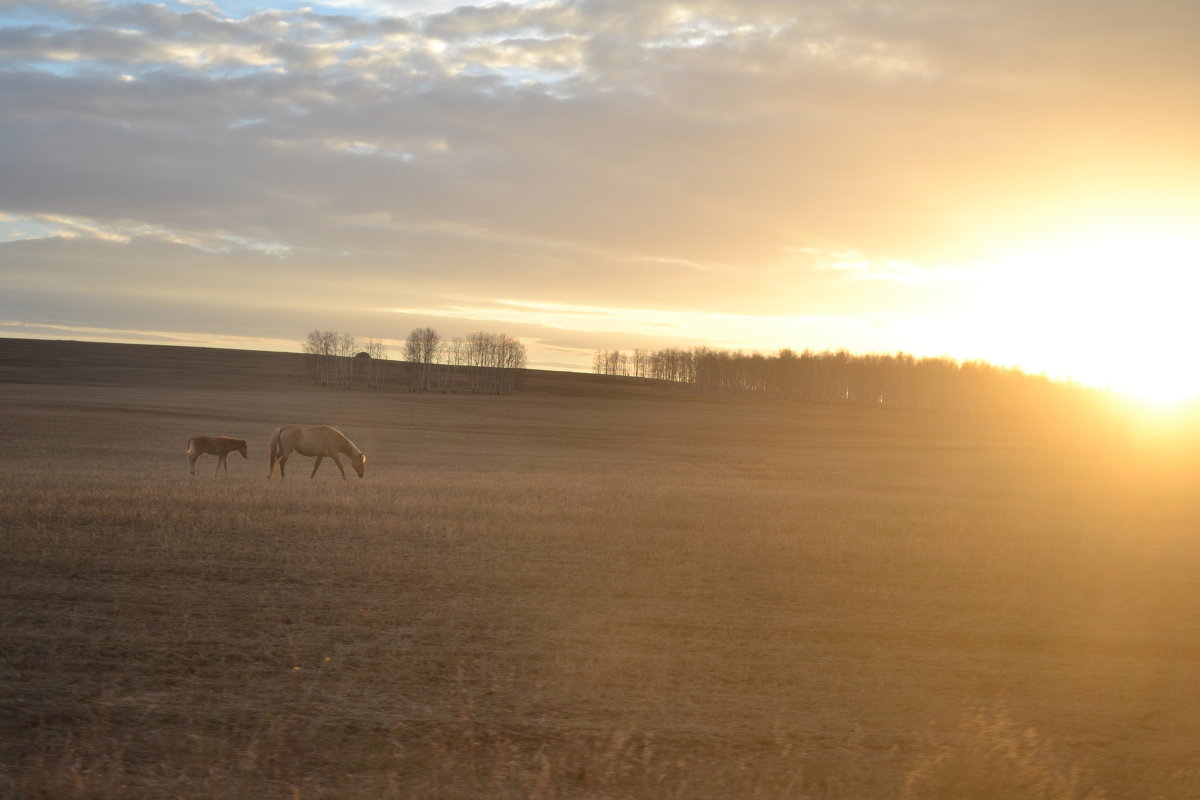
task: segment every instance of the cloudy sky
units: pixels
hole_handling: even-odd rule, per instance
[[[683,3],[648,0],[582,0],[465,4],[435,0],[336,0],[327,4],[208,0],[148,4],[110,0],[0,0],[0,335],[292,349],[315,327],[400,343],[414,326],[431,325],[448,338],[483,329],[521,337],[533,366],[587,370],[593,349],[705,345],[765,352],[786,347],[980,358],[1114,386],[1200,391],[1197,360],[1200,253],[1200,5],[1192,0],[731,0]]]

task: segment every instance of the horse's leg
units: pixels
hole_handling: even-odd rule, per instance
[[[281,482],[285,477],[285,466],[290,454],[280,456],[278,463],[280,474]]]
[[[343,480],[347,480],[346,474],[343,467],[339,457],[336,453],[331,456],[341,473]]]
[[[219,458],[218,469],[222,465],[224,465],[225,473],[226,477],[228,475],[228,471],[227,460],[228,453],[224,453]]]
[[[195,476],[195,463],[198,457],[198,454],[189,454],[189,461],[190,475]]]
[[[316,472],[325,457],[319,455],[316,459],[313,469],[310,475],[310,478],[314,477]]]

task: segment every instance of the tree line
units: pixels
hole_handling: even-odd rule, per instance
[[[947,357],[915,357],[906,353],[857,355],[845,350],[819,352],[784,349],[773,355],[697,347],[692,349],[670,348],[659,350],[597,350],[593,357],[593,371],[598,374],[630,376],[655,381],[709,395],[770,397],[810,402],[918,410],[955,411],[982,414],[1043,410],[1078,398],[1082,388],[981,361],[960,362]]]
[[[316,329],[309,333],[302,346],[312,378],[318,385],[351,388],[357,375],[361,375],[369,388],[383,388],[385,375],[383,362],[387,359],[386,348],[382,342],[371,338],[366,339],[364,349],[360,349],[352,334]]]
[[[482,331],[446,341],[434,328],[414,328],[404,343],[404,360],[408,363],[405,377],[408,388],[416,392],[511,394],[519,383],[520,376],[527,365],[527,353],[524,344],[512,336]],[[360,374],[370,389],[384,386],[386,349],[382,342],[368,338],[365,350],[360,350],[351,334],[317,329],[309,333],[301,349],[307,355],[310,374],[316,384],[351,388]]]
[[[701,347],[687,348],[670,347],[658,350],[596,350],[593,357],[593,373],[651,380],[667,386],[715,396],[766,397],[811,402],[915,410],[950,411],[984,414],[1042,411],[1076,404],[1084,388],[980,361],[959,361],[946,357],[916,357],[909,354],[853,354],[846,350],[815,352],[784,349],[770,355]],[[402,381],[411,392],[512,394],[528,362],[525,344],[506,334],[481,331],[448,340],[430,326],[413,329],[404,342]],[[368,338],[361,349],[351,334],[314,329],[303,344],[314,383],[349,388],[360,379],[370,388],[383,388],[388,373],[386,347],[381,341]]]
[[[462,338],[446,340],[433,328],[416,328],[409,334],[405,344],[405,358],[412,366],[412,389],[419,392],[465,392],[481,394],[511,394],[518,384],[520,376],[527,365],[527,353],[524,344],[514,337],[505,334],[479,331]]]

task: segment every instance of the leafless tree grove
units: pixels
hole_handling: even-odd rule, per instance
[[[420,392],[465,392],[485,394],[512,394],[527,363],[526,347],[517,339],[508,335],[480,331],[463,338],[446,341],[435,331],[429,328],[413,330],[406,344],[406,359],[411,363],[410,372],[412,390]]]
[[[433,366],[439,355],[442,339],[438,332],[429,327],[414,329],[409,335],[405,344],[405,360],[412,364],[413,390],[420,392],[431,392]]]
[[[632,354],[614,350],[595,351],[592,370],[598,374],[619,375],[655,380],[712,395],[771,397],[821,403],[833,403],[919,410],[959,411],[970,413],[1003,413],[1037,409],[1064,402],[1081,388],[1052,381],[1047,378],[978,361],[959,362],[948,357],[918,358],[904,353],[856,355],[844,350],[822,352],[783,350],[770,356],[697,347],[690,349],[670,348],[653,352],[636,350]]]
[[[308,357],[309,368],[315,383],[324,386],[337,386],[349,388],[352,384],[354,372],[354,359],[356,348],[354,337],[347,333],[315,329],[309,333],[303,345],[303,351]]]
[[[382,389],[385,381],[385,374],[384,363],[387,359],[386,347],[383,342],[369,337],[366,342],[366,380],[368,389]]]
[[[520,371],[526,367],[527,361],[526,348],[518,339],[507,335],[480,331],[469,335],[465,342],[465,358],[469,367],[470,389],[473,393],[494,394],[511,394],[515,387]]]
[[[512,394],[527,363],[526,347],[520,340],[505,334],[480,331],[448,342],[434,329],[425,327],[412,330],[405,343],[404,359],[409,362],[410,389],[417,392],[464,392],[484,394]],[[312,330],[303,345],[314,382],[320,385],[351,388],[356,374],[365,377],[367,388],[383,388],[385,374],[386,348],[381,341],[370,338],[366,340],[364,351],[358,353],[353,336],[335,331]]]

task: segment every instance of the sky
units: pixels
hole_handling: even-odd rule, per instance
[[[600,0],[479,3],[342,0],[314,4],[203,0],[138,3],[119,0],[0,0],[0,335],[297,351],[308,330],[328,329],[383,340],[397,359],[411,329],[430,325],[448,339],[480,330],[516,335],[528,346],[530,367],[587,371],[594,350],[702,346],[757,352],[840,349],[977,359],[1166,399],[1199,392],[1200,288],[1200,5],[1192,0],[716,0],[688,3]]]

